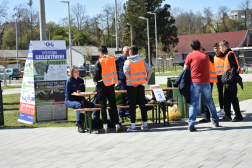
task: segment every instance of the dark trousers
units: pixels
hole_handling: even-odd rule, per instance
[[[202,102],[203,106],[202,107],[205,114],[205,117],[206,119],[210,119],[210,113],[209,108],[208,108],[204,99],[202,95]],[[211,92],[213,88],[213,83],[210,83],[211,88]]]
[[[107,99],[108,99],[112,113],[115,124],[119,124],[118,113],[116,103],[115,94],[114,85],[110,86],[97,86],[97,95],[100,103],[102,118],[103,124],[107,124],[107,110],[106,112],[107,104]]]
[[[224,107],[225,115],[231,118],[231,103],[232,103],[234,111],[235,111],[235,115],[238,117],[242,116],[240,110],[238,97],[237,99],[237,85],[235,85],[235,89],[233,90],[232,91],[225,88],[224,95]]]
[[[100,110],[95,110],[93,113],[93,118],[95,121],[99,121],[100,119]],[[111,120],[109,121],[114,123],[113,114],[112,116],[112,111],[110,110],[108,110],[110,119]],[[94,100],[94,104],[100,104],[98,98],[98,96],[95,96]],[[95,88],[95,91],[97,91],[97,85]]]
[[[141,85],[136,86],[138,87],[128,86],[127,87],[127,93],[129,101],[130,108],[129,108],[131,120],[131,123],[135,123],[136,113],[136,105],[138,101],[141,110],[142,120],[144,122],[148,121],[147,120],[147,113],[145,105],[145,87]]]
[[[217,77],[217,83],[216,84],[218,93],[218,97],[219,101],[220,109],[223,109],[224,104],[223,89],[223,83],[221,81],[221,77],[223,76],[220,75],[218,76]]]

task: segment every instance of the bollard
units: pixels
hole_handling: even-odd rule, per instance
[[[9,84],[11,84],[11,78],[9,78]]]

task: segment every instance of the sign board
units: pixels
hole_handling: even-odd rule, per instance
[[[43,122],[61,120],[67,120],[67,110],[65,106],[64,100],[65,94],[65,82],[67,79],[67,71],[66,48],[65,41],[60,40],[58,41],[31,41],[29,47],[25,66],[20,100],[19,117],[18,121],[25,123],[32,124],[34,121],[35,111],[36,113],[36,122]]]
[[[162,89],[153,89],[154,94],[157,101],[165,101],[166,99]]]
[[[179,54],[178,57],[179,58],[182,56]]]

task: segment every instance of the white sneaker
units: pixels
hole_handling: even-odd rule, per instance
[[[225,115],[225,113],[224,109],[220,109],[217,113],[219,115]]]

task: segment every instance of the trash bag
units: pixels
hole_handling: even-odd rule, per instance
[[[174,107],[169,107],[169,121],[176,121],[181,119],[181,114],[177,106],[177,105],[172,106]]]

